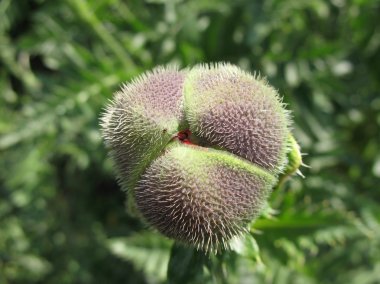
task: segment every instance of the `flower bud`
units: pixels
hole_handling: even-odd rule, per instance
[[[115,95],[102,116],[102,130],[104,139],[114,162],[120,184],[127,191],[130,205],[135,208],[142,218],[163,234],[180,242],[191,245],[206,251],[215,251],[221,248],[227,248],[229,239],[246,231],[248,224],[258,216],[268,195],[278,180],[278,176],[286,166],[289,149],[289,115],[277,93],[265,80],[247,73],[232,65],[225,64],[200,65],[188,70],[179,70],[173,67],[159,67],[124,86]]]

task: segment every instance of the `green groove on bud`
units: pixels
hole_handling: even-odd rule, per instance
[[[249,223],[258,216],[268,195],[278,180],[279,175],[290,174],[300,162],[295,142],[289,131],[290,120],[288,113],[275,90],[263,79],[249,74],[230,64],[196,65],[189,70],[179,70],[174,67],[159,67],[124,86],[115,95],[103,114],[101,121],[103,137],[114,162],[120,184],[128,193],[128,201],[141,217],[163,234],[185,244],[192,245],[205,251],[215,251],[227,247],[230,239],[245,232]]]

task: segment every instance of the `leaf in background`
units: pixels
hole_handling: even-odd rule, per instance
[[[171,246],[156,234],[138,235],[143,225],[127,216],[124,209],[124,195],[120,192],[106,158],[106,152],[99,139],[98,118],[104,104],[118,86],[132,76],[157,65],[177,62],[181,67],[201,62],[230,61],[250,70],[260,70],[284,97],[294,118],[295,137],[308,156],[302,157],[312,169],[301,169],[306,178],[293,178],[272,194],[266,214],[256,221],[251,230],[260,248],[260,257],[265,267],[260,271],[256,263],[234,252],[226,253],[203,260],[202,280],[218,283],[380,283],[379,179],[380,135],[380,65],[379,0],[341,1],[314,0],[310,1],[289,0],[255,1],[248,0],[176,1],[105,0],[95,1],[0,0],[0,283],[143,283],[165,281],[166,265],[159,265],[159,274],[155,275],[157,257],[168,263]],[[129,260],[114,256],[110,248],[114,239]]]
[[[151,283],[158,283],[157,280],[161,282],[165,280],[167,268],[169,262],[171,241],[157,234],[149,232],[146,232],[142,234],[136,234],[130,237],[118,237],[109,239],[108,246],[111,252],[122,259],[132,262],[136,268],[143,271],[147,276]]]

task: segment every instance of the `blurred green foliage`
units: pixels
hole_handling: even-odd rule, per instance
[[[186,1],[152,0],[148,1],[94,0],[1,0],[0,8],[0,283],[328,283],[380,283],[380,8],[380,0],[350,0]],[[175,245],[171,241],[148,229],[139,221],[128,216],[125,211],[125,196],[119,189],[99,133],[98,118],[102,108],[121,83],[153,66],[174,62],[183,66],[212,61],[229,61],[251,71],[258,70],[278,89],[293,112],[295,136],[306,154],[304,160],[312,169],[301,168],[306,178],[295,177],[274,192],[264,216],[255,223],[247,239],[238,241],[232,252],[207,257],[198,252]]]

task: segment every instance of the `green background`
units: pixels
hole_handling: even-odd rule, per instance
[[[178,1],[66,0],[62,1],[34,0],[0,0],[0,283],[233,283],[380,283],[380,19],[380,0],[358,0]],[[197,63],[227,61],[263,75],[280,91],[294,118],[294,133],[302,148],[305,163],[312,169],[300,168],[306,178],[294,177],[271,195],[270,208],[253,226],[252,233],[256,241],[250,239],[245,247],[217,257],[206,258],[201,254],[175,245],[147,227],[125,213],[125,197],[118,187],[99,132],[99,116],[103,107],[122,83],[159,64],[176,63],[183,67]]]

